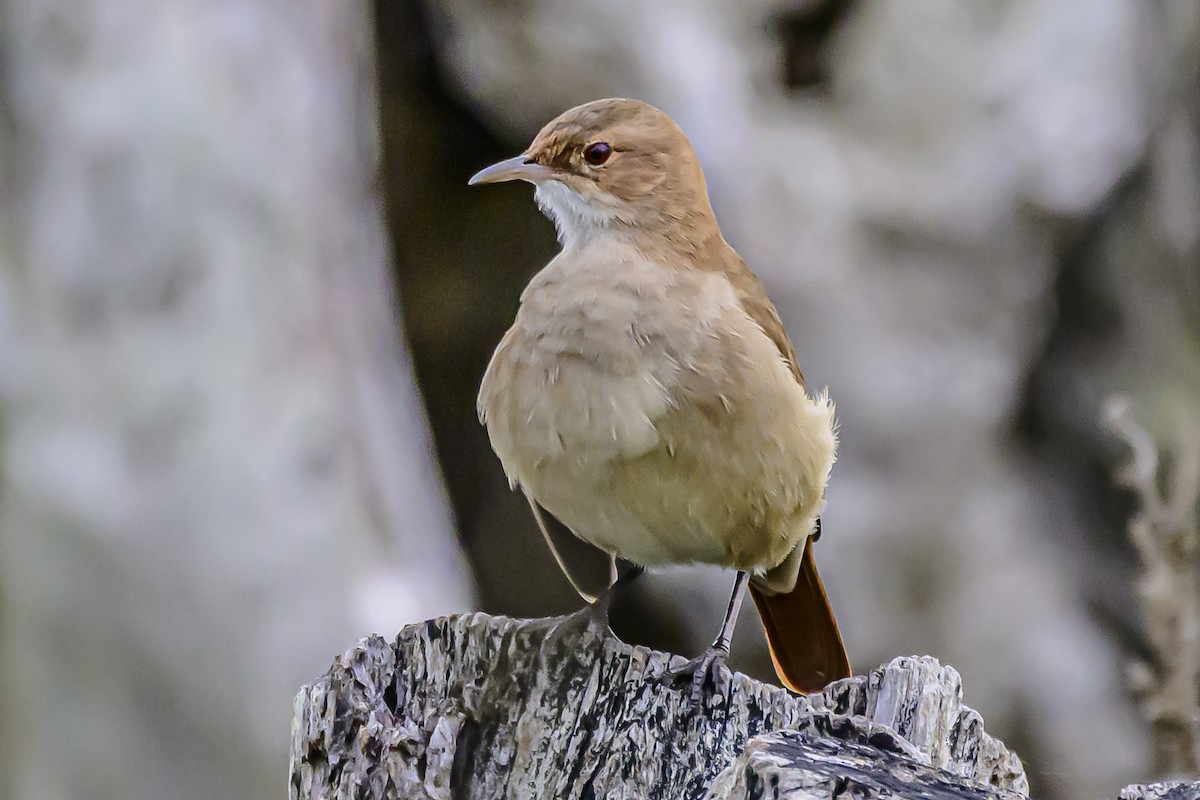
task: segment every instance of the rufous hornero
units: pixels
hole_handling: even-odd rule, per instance
[[[514,323],[501,340],[482,380],[477,409],[509,480],[524,492],[561,567],[568,571],[545,527],[544,508],[576,536],[610,555],[615,584],[617,556],[639,566],[706,563],[737,570],[735,585],[720,632],[708,651],[667,675],[670,680],[691,678],[690,702],[700,704],[706,687],[727,686],[726,656],[747,583],[764,625],[777,674],[792,691],[813,692],[851,673],[842,639],[812,555],[836,446],[833,406],[826,393],[809,395],[792,344],[760,281],[723,237],[713,212],[700,162],[680,127],[660,109],[631,99],[602,99],[570,109],[546,125],[523,154],[478,171],[470,184],[523,180],[534,184],[537,204],[555,223],[562,250],[525,287]]]

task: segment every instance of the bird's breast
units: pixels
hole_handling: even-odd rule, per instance
[[[523,294],[518,318],[499,346],[482,383],[479,405],[495,447],[511,477],[517,480],[549,462],[572,461],[580,465],[638,456],[659,444],[655,422],[670,408],[677,374],[695,354],[693,342],[704,321],[680,319],[680,287],[669,271],[617,250],[607,258],[571,260],[562,256],[537,275]]]
[[[507,475],[586,541],[644,564],[699,561],[745,568],[776,565],[808,533],[821,502],[835,447],[830,404],[809,398],[784,361],[776,345],[742,308],[731,284],[720,274],[669,269],[628,258],[599,262],[552,263],[527,287],[517,319],[498,347],[482,383],[478,407]]]

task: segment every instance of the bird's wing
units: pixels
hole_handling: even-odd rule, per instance
[[[743,309],[759,326],[775,345],[800,385],[804,385],[804,377],[799,367],[795,349],[788,336],[776,308],[768,296],[760,280],[735,253],[730,252],[732,261],[728,265],[728,275]]]

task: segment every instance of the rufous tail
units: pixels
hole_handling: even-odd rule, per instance
[[[831,682],[852,675],[850,665],[832,609],[816,567],[810,539],[805,546],[796,585],[790,593],[768,595],[751,583],[750,590],[764,627],[775,669],[783,685],[798,693],[818,692]]]

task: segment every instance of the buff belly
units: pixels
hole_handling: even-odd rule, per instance
[[[717,273],[683,273],[646,260],[638,251],[597,245],[590,260],[578,251],[551,262],[527,287],[516,322],[498,346],[481,385],[479,408],[493,446],[509,477],[581,538],[609,552],[645,565],[699,562],[759,571],[777,565],[813,528],[835,453],[832,404],[809,396],[781,357],[776,345],[741,306],[731,284]]]
[[[608,552],[643,565],[702,563],[759,571],[775,566],[813,530],[834,456],[833,409],[827,399],[810,399],[779,359],[767,358],[768,370],[747,369],[726,378],[739,384],[708,398],[707,387],[689,387],[687,370],[670,382],[646,373],[617,374],[578,360],[532,357],[527,353],[505,360],[503,344],[484,387],[500,382],[508,389],[492,393],[486,417],[491,441],[509,476],[580,538]]]

